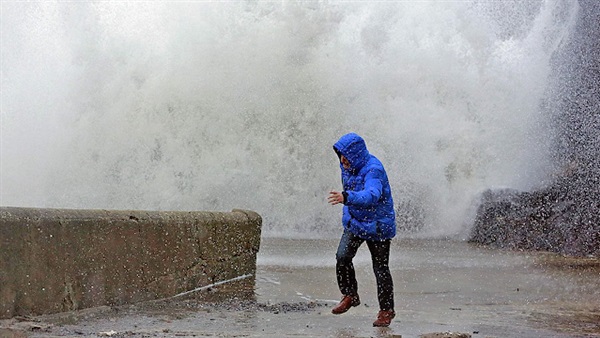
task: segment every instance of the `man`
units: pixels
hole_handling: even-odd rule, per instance
[[[377,291],[380,310],[372,326],[387,327],[395,316],[393,292],[393,283],[389,267],[390,241],[396,235],[395,216],[391,191],[386,172],[381,162],[368,151],[364,140],[358,134],[350,133],[341,137],[333,147],[340,160],[341,175],[343,187],[343,192],[331,191],[327,201],[332,205],[343,204],[342,224],[344,229],[336,255],[336,272],[338,285],[343,297],[339,304],[332,309],[332,314],[341,314],[360,304],[360,299],[358,293],[358,286],[352,261],[362,243],[366,241],[368,247],[370,251],[377,284]]]

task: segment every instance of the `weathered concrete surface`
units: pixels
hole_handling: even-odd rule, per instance
[[[45,209],[1,207],[0,212],[0,318],[8,318],[19,315],[39,315],[105,305],[117,305],[172,296],[202,286],[248,274],[253,275],[256,269],[256,255],[259,249],[262,218],[253,211],[235,210],[228,212],[167,212]]]

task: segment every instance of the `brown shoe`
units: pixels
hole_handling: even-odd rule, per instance
[[[374,328],[375,327],[388,327],[395,316],[395,312],[393,310],[385,311],[381,310],[383,311],[379,311],[377,318],[373,323]]]
[[[358,295],[354,295],[356,296],[343,296],[342,300],[333,308],[331,312],[334,314],[341,314],[347,312],[351,307],[355,307],[359,305],[360,305],[360,300]]]

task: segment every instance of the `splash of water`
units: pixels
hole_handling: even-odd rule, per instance
[[[340,188],[338,163],[331,146],[341,134],[351,131],[364,135],[370,150],[386,165],[398,207],[401,228],[416,225],[429,235],[451,235],[464,233],[474,197],[485,188],[504,185],[524,190],[543,183],[549,173],[551,136],[539,104],[547,87],[551,56],[568,36],[577,11],[577,3],[564,1],[343,3],[240,2],[140,3],[40,3],[2,2],[2,119],[1,204],[17,206],[174,210],[209,210],[252,209],[263,215],[266,235],[314,237],[339,232],[339,209],[326,205],[328,189]]]

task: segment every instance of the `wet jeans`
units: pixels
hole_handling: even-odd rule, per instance
[[[348,231],[344,231],[340,241],[336,256],[337,261],[336,268],[336,272],[339,289],[343,295],[358,295],[358,286],[352,261],[356,254],[358,249],[362,243],[366,241],[371,255],[373,270],[376,278],[378,299],[380,310],[394,310],[393,283],[389,267],[389,256],[391,240],[379,241],[371,241],[362,239],[354,235]]]

